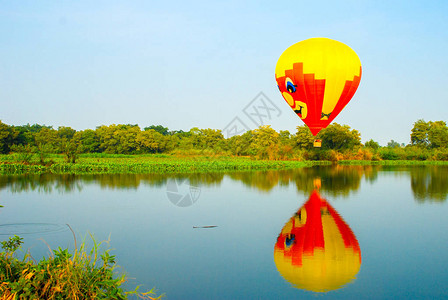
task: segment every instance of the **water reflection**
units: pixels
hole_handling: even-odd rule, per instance
[[[322,177],[322,190],[328,191],[330,195],[347,194],[351,191],[359,189],[362,176],[368,174],[368,169],[373,167],[357,167],[337,166],[335,167],[324,167],[304,168],[292,170],[270,171],[254,171],[222,173],[164,174],[115,174],[61,175],[45,174],[23,175],[0,175],[0,189],[8,187],[14,192],[36,190],[50,193],[55,191],[68,192],[82,189],[83,184],[95,183],[103,188],[130,189],[137,189],[140,185],[165,186],[172,178],[181,181],[188,179],[190,185],[201,186],[219,186],[226,177],[234,181],[240,182],[249,187],[265,192],[269,192],[277,186],[288,186],[295,183],[298,191],[307,194],[313,190],[313,178]]]
[[[0,175],[0,189],[9,188],[12,192],[37,191],[46,193],[59,192],[71,192],[81,190],[84,185],[97,184],[102,188],[117,189],[136,189],[142,184],[148,184],[152,186],[164,186],[169,178],[174,175],[168,176],[161,174],[148,174],[144,175],[128,174],[91,174],[85,175],[63,174],[59,175],[51,174],[26,174],[24,175]]]
[[[446,200],[448,196],[448,186],[447,182],[448,174],[448,167],[444,166],[431,166],[429,167],[417,167],[411,168],[410,172],[411,178],[411,187],[414,194],[415,199],[419,202],[431,201],[438,202],[442,202]]]
[[[417,201],[445,201],[448,196],[448,186],[445,181],[448,176],[448,166],[440,166],[401,167],[381,166],[336,166],[320,166],[290,170],[272,171],[254,171],[222,173],[162,174],[115,174],[61,175],[45,174],[23,175],[0,175],[0,190],[8,187],[12,192],[37,191],[48,193],[57,192],[71,192],[81,190],[85,185],[94,184],[109,189],[136,189],[141,185],[147,185],[159,187],[165,187],[167,182],[173,179],[181,181],[188,180],[189,184],[195,186],[219,186],[225,178],[241,183],[247,187],[268,193],[278,186],[287,186],[294,184],[298,192],[308,195],[314,190],[313,178],[322,178],[321,190],[330,196],[346,196],[360,188],[362,180],[373,183],[378,177],[379,172],[386,172],[391,171],[400,176],[410,176],[412,190]]]
[[[325,292],[341,288],[354,279],[361,266],[361,253],[358,241],[350,228],[332,206],[314,190],[309,199],[284,226],[277,239],[274,249],[274,261],[281,276],[295,287],[316,292]]]
[[[83,189],[78,175],[70,175],[66,174],[62,175],[46,174],[26,174],[22,175],[0,175],[0,189],[3,189],[7,187],[13,192],[37,191],[47,193],[51,193],[55,191],[62,192],[70,192]]]
[[[256,188],[261,191],[268,192],[278,185],[281,186],[287,186],[292,183],[296,185],[298,191],[305,194],[309,194],[314,188],[313,180],[318,177],[322,179],[322,185],[321,190],[325,191],[330,195],[334,196],[341,195],[348,195],[350,192],[358,190],[363,176],[369,180],[375,180],[380,166],[337,166],[318,166],[310,168],[304,168],[292,170],[249,172],[228,173],[228,176],[234,180],[239,181],[252,188]]]

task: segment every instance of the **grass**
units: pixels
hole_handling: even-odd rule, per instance
[[[187,157],[180,157],[164,155],[126,155],[97,154],[93,155],[82,155],[75,164],[68,163],[64,162],[63,156],[51,155],[50,162],[46,165],[39,165],[34,162],[28,163],[19,162],[13,155],[6,155],[0,156],[0,174],[44,173],[67,174],[71,174],[132,173],[144,174],[153,173],[180,173],[203,172],[237,171],[248,170],[267,170],[299,168],[319,164],[330,164],[330,162],[292,161],[260,160],[255,160],[245,157],[228,157],[224,156],[218,157],[197,156]]]
[[[20,161],[20,157],[15,154],[0,155],[0,174],[35,174],[42,173],[65,174],[114,174],[189,173],[219,172],[261,170],[277,170],[292,169],[332,163],[328,161],[263,160],[255,160],[248,157],[214,156],[177,156],[162,154],[128,155],[96,153],[81,155],[75,164],[65,162],[63,155],[52,154],[47,157],[48,162],[44,165],[38,164],[36,156],[28,162]],[[376,161],[366,160],[339,160],[336,164],[343,165],[448,165],[448,161],[442,161],[428,160],[424,161],[414,160],[380,160]]]
[[[87,251],[84,241],[72,254],[66,249],[53,250],[51,256],[38,262],[33,261],[28,253],[23,259],[16,258],[15,252],[21,247],[22,238],[15,236],[6,241],[1,242],[4,251],[0,253],[0,300],[31,299],[128,299],[128,295],[135,295],[142,299],[159,299],[163,296],[155,297],[154,289],[144,293],[138,292],[138,287],[133,291],[125,291],[120,287],[126,281],[125,274],[116,276],[115,272],[116,268],[115,256],[111,255],[109,249],[100,254],[99,249],[102,243],[97,244],[91,235],[94,245],[91,251]]]

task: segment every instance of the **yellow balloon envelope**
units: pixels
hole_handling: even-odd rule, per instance
[[[297,43],[286,49],[280,57],[276,65],[275,74],[278,87],[284,98],[297,115],[308,125],[313,135],[317,135],[320,130],[328,126],[352,98],[358,87],[360,82],[362,70],[360,59],[352,49],[343,43],[327,38],[312,38]]]
[[[325,292],[341,288],[354,279],[361,266],[361,254],[358,242],[350,228],[335,210],[325,200],[321,198],[317,191],[314,191],[310,198],[284,226],[277,239],[274,250],[274,260],[279,273],[296,288],[319,292]]]

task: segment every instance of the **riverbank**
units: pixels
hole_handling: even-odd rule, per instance
[[[45,164],[40,164],[36,162],[25,163],[18,160],[16,156],[12,155],[4,155],[0,157],[0,174],[43,173],[66,174],[119,174],[136,173],[140,174],[159,173],[180,173],[203,172],[241,171],[248,170],[275,170],[308,167],[315,165],[330,164],[330,162],[316,161],[291,161],[269,160],[255,160],[245,157],[238,157],[216,156],[212,157],[204,156],[193,156],[181,157],[165,155],[84,155],[80,157],[76,163],[65,163],[63,155],[52,155]]]
[[[0,174],[48,173],[59,174],[115,174],[190,173],[242,171],[263,170],[282,170],[309,167],[316,165],[328,165],[332,164],[349,165],[448,165],[448,161],[439,161],[427,160],[423,161],[409,160],[380,160],[376,161],[366,160],[341,160],[336,162],[324,161],[269,160],[257,160],[246,157],[212,156],[187,156],[183,157],[167,155],[96,155],[92,154],[80,156],[76,163],[65,163],[63,155],[50,155],[45,164],[40,164],[36,161],[22,162],[18,156],[11,154],[0,156]]]

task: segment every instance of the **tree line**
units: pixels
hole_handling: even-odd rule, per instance
[[[400,144],[392,140],[383,148],[378,142],[371,140],[362,145],[360,132],[345,125],[334,123],[330,125],[314,137],[307,126],[298,126],[295,134],[285,130],[277,132],[268,125],[225,139],[221,130],[192,128],[188,131],[177,130],[173,131],[161,125],[154,125],[141,129],[137,124],[116,124],[99,126],[95,129],[77,130],[70,127],[61,126],[56,129],[50,126],[36,124],[17,126],[8,125],[0,121],[0,153],[6,154],[12,152],[21,154],[22,160],[26,162],[33,156],[37,154],[41,163],[45,162],[47,156],[52,153],[64,154],[68,162],[75,162],[80,153],[137,154],[162,153],[184,155],[220,155],[249,156],[258,159],[336,160],[351,159],[379,160],[381,159],[448,160],[448,127],[444,121],[430,121],[418,120],[414,124],[410,134],[411,141],[408,145]],[[316,138],[323,140],[321,149],[314,148],[313,143]]]

